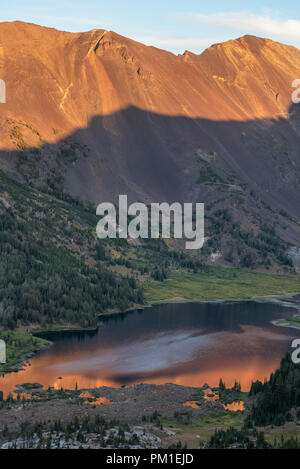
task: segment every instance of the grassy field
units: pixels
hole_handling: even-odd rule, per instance
[[[186,445],[191,449],[195,449],[199,448],[200,443],[206,442],[214,433],[216,429],[225,429],[233,427],[239,430],[243,427],[244,413],[242,412],[236,412],[238,413],[224,411],[224,413],[215,414],[211,414],[205,417],[203,417],[190,424],[180,424],[168,421],[163,419],[162,421],[164,428],[169,428],[176,434],[169,437],[167,441],[168,445],[176,444],[179,441]]]
[[[286,440],[293,438],[298,438],[299,441],[300,433],[300,428],[298,424],[294,422],[287,422],[289,423],[285,423],[283,426],[277,427],[265,427],[259,428],[259,430],[264,432],[266,441],[272,444],[274,444],[277,440],[277,443],[280,443],[282,436]]]
[[[202,300],[207,299],[231,299],[235,298],[246,299],[261,297],[278,296],[289,294],[295,294],[300,292],[300,276],[281,276],[234,268],[218,267],[210,267],[207,272],[192,273],[188,272],[170,272],[168,278],[162,282],[150,282],[144,285],[145,298],[147,302],[152,303],[166,301]]]
[[[182,425],[164,420],[162,422],[165,428],[168,428],[173,431],[176,435],[171,435],[167,440],[168,445],[176,444],[179,441],[187,444],[188,448],[193,449],[199,448],[200,443],[207,442],[214,433],[216,429],[221,429],[225,430],[232,427],[240,431],[244,422],[245,412],[225,412],[220,414],[211,414],[196,421],[190,424]],[[285,440],[295,437],[299,439],[300,435],[300,427],[294,422],[289,422],[279,427],[264,427],[258,428],[258,430],[264,432],[266,441],[272,444],[280,442],[282,435]]]

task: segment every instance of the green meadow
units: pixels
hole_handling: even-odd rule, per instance
[[[300,277],[295,275],[293,276],[286,276],[262,273],[243,269],[220,267],[209,267],[207,271],[195,273],[182,271],[171,271],[167,279],[162,282],[150,282],[144,285],[145,300],[149,303],[169,301],[204,300],[209,299],[247,299],[263,297],[271,297],[295,294],[300,293]]]

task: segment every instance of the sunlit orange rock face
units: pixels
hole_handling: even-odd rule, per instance
[[[89,157],[80,159],[69,166],[65,175],[65,187],[69,192],[97,202],[104,198],[114,198],[117,194],[126,193],[132,198],[147,200],[181,200],[195,197],[195,183],[199,169],[194,158],[200,151],[217,155],[216,171],[234,172],[241,181],[264,192],[268,203],[273,203],[294,215],[299,215],[298,183],[293,174],[300,166],[300,159],[297,151],[299,140],[296,127],[290,123],[292,81],[300,76],[300,51],[293,47],[250,36],[212,46],[199,56],[188,52],[178,56],[168,52],[144,45],[109,31],[95,29],[85,33],[70,33],[19,22],[0,24],[0,44],[3,55],[0,66],[0,72],[7,85],[7,104],[0,106],[0,149],[10,151],[23,150],[22,141],[28,146],[38,146],[45,142],[50,143],[49,152],[56,149],[56,145],[68,137],[89,148]],[[274,165],[263,146],[273,134],[289,147],[288,151],[292,167],[282,176],[279,162]],[[15,164],[14,153],[5,152],[0,159],[1,168],[14,173]],[[26,123],[21,130],[23,140],[15,138],[14,124],[17,120]],[[196,193],[199,198],[205,198],[208,190],[198,187]],[[273,197],[272,192],[280,188],[283,196]]]
[[[47,139],[54,139],[51,128],[61,128],[65,131],[73,131],[79,127],[86,127],[93,116],[113,114],[132,106],[148,111],[169,116],[183,116],[217,120],[240,120],[260,118],[274,118],[286,114],[291,103],[291,82],[300,75],[300,53],[297,49],[271,41],[249,36],[212,46],[199,56],[188,52],[180,56],[135,42],[110,31],[98,30],[75,34],[23,23],[16,22],[0,24],[0,39],[4,54],[4,73],[8,89],[8,104],[1,112],[5,115],[30,121],[37,126]],[[109,127],[112,132],[118,132],[118,122],[112,122]]]

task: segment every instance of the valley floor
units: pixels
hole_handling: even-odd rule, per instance
[[[214,299],[250,299],[268,297],[276,297],[297,294],[300,292],[300,276],[296,275],[285,276],[281,275],[269,274],[242,269],[221,267],[210,267],[208,272],[201,272],[195,273],[184,271],[171,271],[167,279],[162,282],[148,282],[144,287],[146,300],[150,303],[170,301],[211,300]]]
[[[203,397],[203,388],[192,388],[170,384],[160,386],[144,384],[123,388],[99,388],[92,390],[30,390],[28,385],[16,391],[21,395],[18,401],[16,392],[13,401],[1,403],[0,414],[0,447],[7,448],[13,443],[19,448],[27,444],[37,447],[45,445],[60,445],[65,448],[91,447],[96,448],[107,447],[156,448],[168,448],[180,444],[190,449],[199,448],[200,443],[206,443],[216,430],[230,428],[241,429],[247,410],[235,412],[225,411],[220,401],[206,401]],[[262,429],[268,442],[280,441],[282,434],[285,438],[300,436],[300,425],[296,420],[279,427],[266,427]],[[94,430],[87,428],[95,422],[100,422],[103,428],[100,435]],[[197,401],[198,405],[194,408],[184,405],[190,401]],[[243,398],[247,409],[247,395],[243,392]],[[26,400],[22,399],[25,391],[34,395],[27,395]],[[81,421],[83,425],[84,430],[78,430]],[[119,434],[123,434],[121,442]]]

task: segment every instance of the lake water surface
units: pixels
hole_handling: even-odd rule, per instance
[[[142,382],[160,384],[170,382],[188,386],[199,387],[206,383],[212,386],[217,386],[221,377],[229,387],[237,380],[241,382],[243,390],[248,390],[253,380],[262,380],[278,367],[281,359],[290,348],[292,341],[300,336],[300,330],[273,326],[270,321],[280,318],[290,317],[297,312],[293,307],[285,307],[277,302],[247,302],[230,302],[163,304],[124,314],[109,316],[102,320],[97,332],[67,332],[49,334],[45,337],[55,342],[52,347],[31,360],[31,366],[18,373],[12,373],[0,378],[0,389],[6,393],[14,390],[16,384],[39,382],[47,387],[74,389],[76,384],[81,388],[128,385]]]

